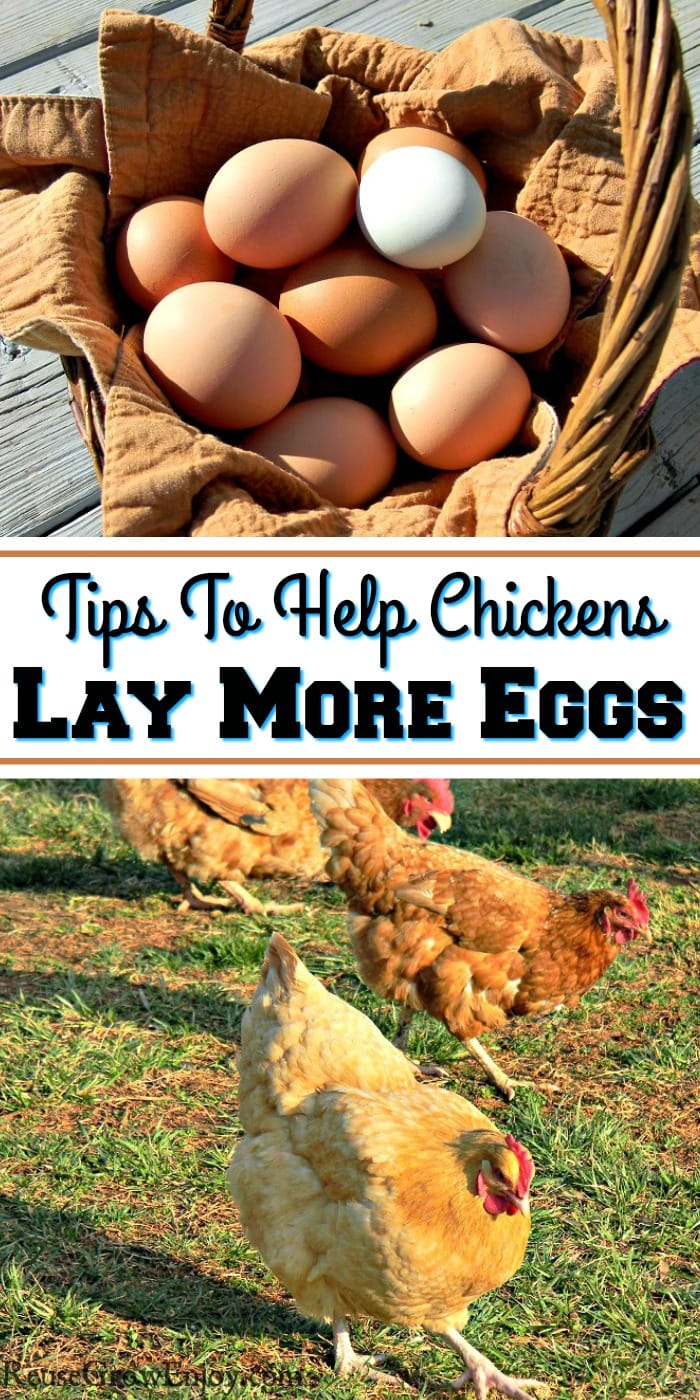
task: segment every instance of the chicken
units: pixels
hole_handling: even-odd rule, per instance
[[[345,1375],[361,1368],[376,1376],[375,1358],[355,1354],[346,1322],[360,1314],[409,1327],[421,1326],[443,1338],[458,1353],[466,1368],[456,1384],[459,1389],[471,1380],[480,1400],[490,1387],[515,1400],[530,1400],[524,1387],[541,1383],[507,1377],[460,1335],[472,1300],[508,1281],[523,1261],[530,1229],[529,1188],[534,1169],[530,1154],[511,1136],[504,1136],[480,1111],[454,1093],[416,1083],[412,1066],[365,1016],[326,990],[307,970],[284,939],[274,933],[267,948],[261,983],[242,1021],[239,1105],[243,1134],[226,1173],[247,1236],[304,1313],[332,1324],[336,1372]]]
[[[290,877],[307,881],[325,880],[325,858],[317,823],[311,815],[307,781],[287,779],[246,780],[156,780],[128,779],[103,781],[101,792],[123,838],[135,846],[145,858],[163,862],[184,891],[186,908],[228,908],[234,900],[248,913],[299,912],[305,905],[264,904],[245,889],[245,878]],[[454,800],[447,780],[377,780],[373,785],[378,799],[402,826],[414,827],[422,838],[449,827]],[[220,881],[230,898],[204,896],[193,881]]]
[[[563,1005],[573,1007],[610,965],[621,948],[649,926],[649,911],[636,881],[630,879],[626,897],[605,888],[563,895],[498,863],[452,846],[426,846],[397,828],[359,782],[320,780],[311,784],[311,802],[320,824],[322,840],[330,850],[327,872],[344,890],[349,902],[349,932],[361,977],[380,997],[398,1002],[403,1009],[401,1033],[416,1008],[429,1012],[465,1045],[506,1098],[513,1098],[513,1084],[482,1047],[477,1036],[503,1025],[510,1017],[548,1012]]]
[[[389,816],[403,829],[414,830],[421,839],[427,840],[438,830],[443,833],[450,829],[454,802],[449,779],[366,779],[363,784],[374,796]]]

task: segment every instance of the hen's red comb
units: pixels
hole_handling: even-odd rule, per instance
[[[506,1145],[514,1154],[517,1158],[520,1166],[520,1171],[517,1189],[518,1195],[522,1197],[526,1196],[534,1173],[534,1164],[530,1153],[510,1134],[505,1137]]]
[[[649,922],[649,910],[644,896],[640,887],[634,879],[628,880],[627,894],[628,900],[632,903],[635,909],[638,921],[641,926],[646,926]]]

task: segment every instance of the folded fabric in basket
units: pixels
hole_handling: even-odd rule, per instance
[[[266,41],[238,55],[167,20],[109,10],[102,17],[99,46],[102,99],[0,97],[0,331],[8,338],[88,360],[105,408],[104,528],[107,535],[402,536],[504,535],[513,496],[544,461],[595,354],[624,185],[615,86],[605,42],[543,34],[513,20],[497,20],[474,29],[437,54],[375,38],[314,28]],[[353,162],[369,139],[388,125],[429,124],[467,140],[486,165],[501,203],[541,223],[563,248],[571,270],[578,313],[556,351],[552,403],[536,400],[513,456],[480,464],[466,472],[421,473],[364,509],[340,509],[323,502],[311,487],[273,465],[179,418],[142,365],[139,327],[123,332],[109,261],[116,227],[142,202],[164,194],[202,195],[215,170],[242,145],[281,135],[325,140]],[[672,330],[648,393],[700,352],[700,241],[696,231]],[[542,355],[531,359],[534,370],[547,367]]]

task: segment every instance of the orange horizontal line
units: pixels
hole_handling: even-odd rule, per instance
[[[553,559],[634,558],[700,558],[700,549],[672,550],[535,550],[527,551],[509,547],[498,550],[477,548],[465,551],[464,545],[461,549],[416,551],[411,549],[393,551],[377,549],[338,551],[325,548],[317,554],[310,553],[308,547],[275,551],[259,549],[241,551],[239,558],[294,558],[305,557],[309,560],[332,558],[410,558],[415,561],[421,558],[454,558],[463,559],[471,554],[484,558],[549,558]],[[160,558],[225,558],[236,554],[235,548],[221,549],[198,549],[190,551],[171,549],[158,551],[132,548],[105,551],[102,555],[99,550],[83,548],[79,549],[25,550],[0,550],[0,558],[60,558],[67,557],[86,558],[98,555],[102,558],[146,558],[153,560]]]
[[[175,768],[179,765],[228,766],[260,768],[272,764],[277,766],[302,767],[357,766],[363,762],[367,771],[374,766],[372,760],[352,758],[310,758],[288,759],[271,757],[263,758],[199,758],[195,757],[153,758],[94,757],[90,760],[71,758],[7,758],[0,756],[0,769],[4,766],[87,766],[154,766]],[[612,766],[700,766],[700,758],[595,758],[533,758],[515,757],[466,759],[421,757],[411,759],[404,757],[378,760],[382,767],[404,767],[407,763],[427,765],[432,769],[483,766]]]

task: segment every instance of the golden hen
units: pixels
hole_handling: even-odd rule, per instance
[[[349,932],[362,980],[380,996],[403,1006],[402,1031],[414,1010],[422,1008],[441,1021],[478,1061],[506,1098],[513,1098],[513,1084],[481,1046],[477,1035],[503,1025],[509,1017],[547,1012],[563,1005],[572,1007],[606,970],[622,947],[649,926],[649,912],[640,888],[630,879],[626,897],[605,888],[563,895],[498,863],[450,845],[426,846],[397,828],[361,783],[331,779],[311,782],[311,802],[320,824],[322,841],[331,850],[326,870],[349,898]]]
[[[336,1372],[344,1375],[363,1367],[373,1375],[373,1358],[354,1353],[347,1320],[365,1314],[380,1321],[427,1328],[453,1346],[466,1368],[456,1387],[472,1382],[480,1400],[490,1387],[515,1400],[531,1400],[524,1387],[540,1383],[507,1377],[460,1335],[472,1300],[504,1283],[522,1264],[530,1229],[529,1188],[534,1169],[529,1153],[510,1136],[504,1137],[482,1113],[454,1093],[417,1084],[412,1066],[362,1013],[335,997],[309,972],[277,933],[270,940],[259,987],[242,1021],[239,1103],[243,1134],[226,1175],[247,1235],[304,1313],[332,1324]]]
[[[186,902],[193,908],[227,908],[233,900],[248,913],[295,912],[304,905],[264,904],[245,888],[245,879],[293,877],[307,882],[328,879],[324,872],[325,858],[317,823],[311,813],[307,781],[291,779],[239,780],[174,780],[127,779],[104,781],[100,790],[122,836],[147,859],[162,861],[183,889]],[[371,785],[377,797],[400,825],[414,828],[422,838],[449,827],[453,801],[449,783],[445,779],[423,780],[378,780]],[[230,899],[201,895],[194,881],[220,882]]]

